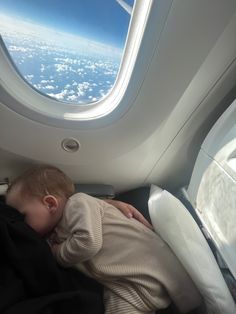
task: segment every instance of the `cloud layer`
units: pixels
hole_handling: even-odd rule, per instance
[[[81,37],[61,32],[30,23],[15,19],[4,15],[0,15],[0,31],[10,54],[14,62],[20,71],[23,77],[35,88],[51,97],[64,101],[80,104],[95,102],[106,96],[113,87],[119,68],[121,57],[121,50],[113,47]]]

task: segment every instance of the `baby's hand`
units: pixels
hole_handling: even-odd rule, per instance
[[[153,229],[153,227],[138,210],[133,206],[127,203],[120,201],[116,200],[106,199],[105,201],[116,207],[118,209],[126,216],[129,218],[134,218],[146,226],[151,229]]]

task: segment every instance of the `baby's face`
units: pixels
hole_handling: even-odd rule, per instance
[[[51,232],[58,222],[59,218],[57,215],[57,217],[53,216],[41,199],[40,197],[31,197],[23,198],[18,191],[11,191],[6,197],[6,203],[16,209],[25,216],[25,222],[34,230],[41,235],[45,235]]]

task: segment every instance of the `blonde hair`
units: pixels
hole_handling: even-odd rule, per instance
[[[75,189],[72,180],[59,169],[53,166],[47,165],[40,165],[29,169],[22,174],[13,181],[10,185],[7,191],[8,195],[15,187],[19,187],[21,196],[25,197],[30,196],[36,196],[40,197],[51,194],[57,197],[63,197],[68,198],[74,193]]]

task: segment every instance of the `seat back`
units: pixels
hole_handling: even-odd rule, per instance
[[[236,314],[236,306],[222,275],[217,263],[207,242],[198,226],[186,208],[178,199],[168,192],[156,186],[151,187],[149,202],[149,211],[152,223],[155,230],[170,247],[184,267],[192,279],[198,289],[204,300],[207,314]]]

